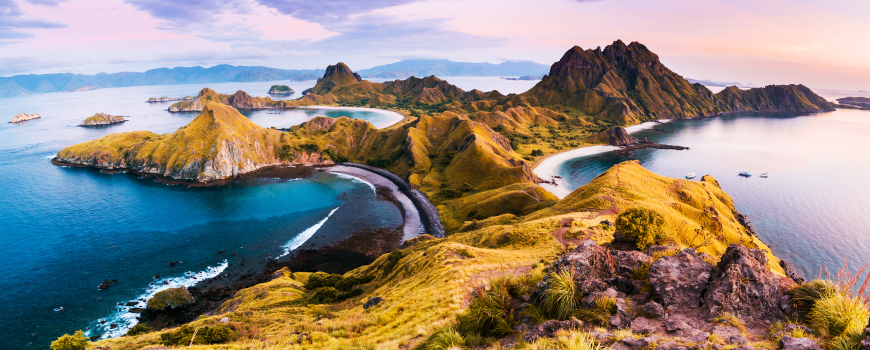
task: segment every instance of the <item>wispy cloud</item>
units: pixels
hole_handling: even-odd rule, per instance
[[[269,7],[274,8],[283,13],[300,19],[321,22],[329,22],[337,20],[346,21],[350,15],[366,13],[379,9],[397,6],[417,2],[421,0],[328,0],[320,1],[298,0],[259,0],[260,3]]]
[[[12,0],[0,0],[0,45],[6,45],[13,42],[13,41],[33,37],[34,35],[28,32],[20,30],[27,28],[62,28],[67,26],[62,23],[53,22],[42,19],[26,17],[24,13],[16,2]]]

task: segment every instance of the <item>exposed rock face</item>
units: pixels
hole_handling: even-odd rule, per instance
[[[16,115],[15,116],[12,121],[8,122],[11,123],[17,123],[29,120],[37,119],[42,117],[38,114],[34,113],[35,114],[20,113]]]
[[[617,126],[613,126],[599,135],[599,139],[606,139],[608,143],[612,146],[626,146],[631,145],[637,143],[637,140],[630,136],[628,132],[622,127]]]
[[[158,292],[152,298],[147,301],[147,306],[148,310],[164,310],[168,308],[174,309],[183,307],[190,304],[194,303],[195,299],[187,289],[186,287],[181,287],[177,288],[172,288]]]
[[[372,298],[371,298],[365,303],[363,307],[364,309],[368,309],[377,305],[384,300],[380,297],[374,297]]]
[[[674,256],[667,256],[655,261],[651,266],[648,274],[654,297],[664,308],[691,309],[698,308],[701,303],[701,298],[711,277],[715,271],[713,266],[696,255],[693,250],[687,249]]]
[[[609,286],[601,280],[612,276],[615,272],[615,263],[613,258],[610,254],[609,250],[596,244],[592,240],[587,240],[579,247],[572,252],[566,254],[559,258],[554,264],[554,271],[560,271],[568,269],[573,270],[575,282],[585,296],[595,292],[604,292]]]
[[[122,117],[117,116],[113,116],[103,113],[98,113],[93,116],[86,119],[79,126],[100,126],[121,123],[127,121]]]
[[[787,292],[790,288],[796,286],[795,282],[788,278],[781,277],[774,274],[767,268],[767,258],[763,250],[749,249],[741,245],[731,244],[717,266],[717,271],[706,289],[703,302],[709,313],[713,316],[726,312],[736,315],[748,320],[766,320],[773,319],[783,314],[788,314],[794,311],[788,299]]]

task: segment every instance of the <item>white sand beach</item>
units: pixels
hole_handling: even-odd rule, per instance
[[[562,200],[573,191],[568,188],[564,179],[556,177],[558,168],[565,162],[572,159],[612,151],[620,147],[605,145],[594,145],[565,151],[553,154],[540,161],[533,171],[537,176],[544,180],[550,181],[554,181],[556,185],[549,183],[542,183],[539,185]],[[658,122],[647,122],[625,128],[629,134],[642,130],[653,128]],[[661,124],[670,120],[660,120]]]
[[[402,121],[406,117],[398,112],[376,108],[354,107],[323,106],[316,105],[314,106],[306,106],[300,108],[311,109],[339,110],[365,111],[374,113],[378,113],[389,117],[389,120],[376,124],[372,123],[376,128],[383,129],[398,123]]]
[[[401,204],[403,208],[399,208],[405,212],[405,221],[403,227],[403,241],[409,239],[415,238],[425,231],[420,215],[416,207],[410,199],[403,193],[399,189],[393,182],[388,179],[383,177],[376,173],[360,168],[337,165],[332,167],[328,168],[327,172],[352,176],[370,184],[390,188],[395,196]]]

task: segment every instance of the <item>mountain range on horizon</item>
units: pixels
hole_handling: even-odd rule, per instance
[[[259,66],[237,66],[223,64],[205,68],[200,66],[188,67],[160,68],[139,72],[100,73],[92,75],[68,73],[38,74],[17,75],[8,77],[0,77],[0,97],[24,96],[32,94],[65,91],[84,91],[102,88],[159,85],[168,85],[200,83],[250,82],[284,80],[296,81],[315,80],[324,74],[324,69],[283,69]],[[360,70],[358,72],[363,78],[403,79],[413,76],[417,77],[438,76],[442,77],[455,76],[540,76],[549,73],[550,66],[526,61],[508,61],[497,64],[490,63],[460,62],[443,59],[432,60],[418,59],[411,59]],[[694,79],[686,78],[691,83],[699,83],[706,86],[736,86],[740,88],[758,87],[753,84]]]

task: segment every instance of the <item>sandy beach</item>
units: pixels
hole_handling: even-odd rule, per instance
[[[562,178],[558,178],[557,171],[561,164],[571,159],[603,153],[619,149],[619,147],[606,145],[597,145],[574,149],[552,154],[542,159],[532,171],[543,180],[554,181],[555,185],[551,183],[541,183],[539,185],[559,198],[562,199],[572,192]],[[645,122],[641,124],[625,127],[626,130],[629,134],[642,130],[653,128],[658,122]],[[659,122],[663,123],[670,120],[661,120]]]
[[[354,107],[323,106],[316,105],[314,106],[306,106],[300,108],[309,109],[342,110],[365,111],[379,113],[387,116],[391,119],[382,123],[372,124],[377,128],[381,129],[389,127],[400,122],[404,120],[405,116],[397,112],[381,109],[374,108]]]
[[[409,239],[415,238],[425,231],[419,212],[409,197],[400,191],[398,187],[392,181],[377,174],[360,168],[337,165],[327,169],[327,172],[349,176],[353,177],[367,183],[374,188],[375,185],[390,188],[395,196],[401,204],[403,208],[405,220],[403,227],[403,241]]]

